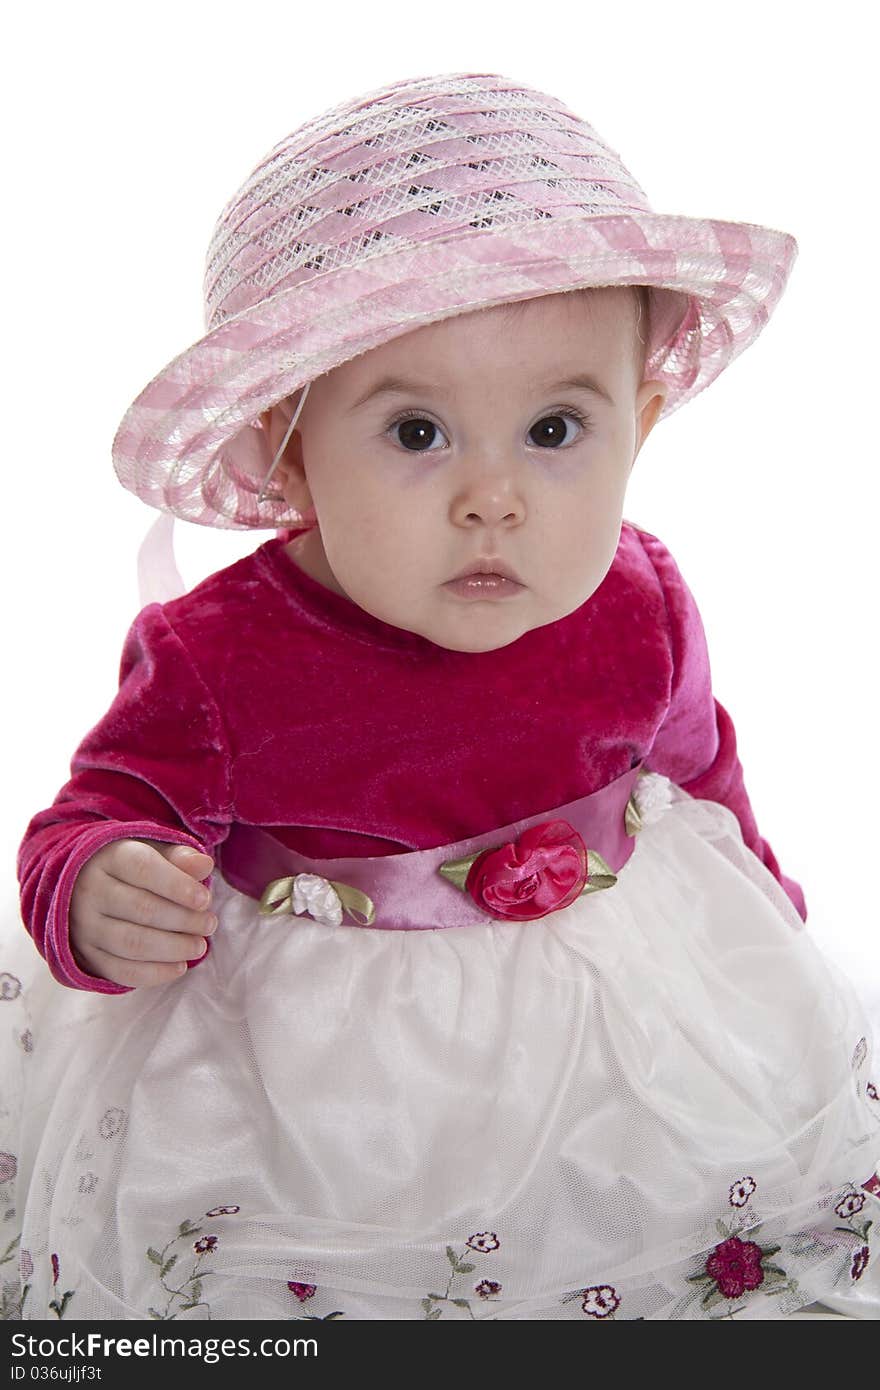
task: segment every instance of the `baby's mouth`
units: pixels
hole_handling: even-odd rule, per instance
[[[505,579],[522,587],[522,582],[519,575],[508,563],[498,556],[480,556],[466,565],[455,574],[447,583],[453,583],[463,579],[476,578],[484,578]]]
[[[512,568],[503,562],[494,559],[469,566],[442,586],[463,599],[496,599],[512,597],[525,591],[525,586],[520,582]]]

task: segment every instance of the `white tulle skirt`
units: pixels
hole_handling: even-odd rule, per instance
[[[106,998],[57,986],[23,934],[3,974],[0,1195],[6,1194],[4,1302],[7,1317],[86,1319],[606,1319],[783,1318],[816,1302],[860,1319],[880,1316],[880,1254],[876,1241],[880,1111],[870,1025],[848,981],[820,952],[776,881],[746,847],[731,812],[673,789],[673,804],[643,830],[616,883],[536,922],[399,932],[259,916],[256,903],[218,879],[213,892],[220,920],[209,958],[172,985]]]

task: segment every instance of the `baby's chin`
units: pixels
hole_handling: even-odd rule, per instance
[[[443,598],[439,603],[401,605],[378,601],[378,595],[364,596],[359,606],[381,621],[448,651],[477,654],[500,650],[515,643],[531,632],[565,618],[582,606],[598,586],[590,582],[585,594],[568,595],[567,600],[559,596],[555,603],[528,590],[517,596],[483,600]]]
[[[467,653],[482,653],[499,650],[519,640],[526,633],[520,632],[515,635],[504,637],[496,634],[494,638],[479,638],[475,636],[467,636],[460,639],[451,638],[442,640],[431,638],[435,645],[439,646],[446,650]]]
[[[373,605],[369,608],[362,604],[363,608],[381,621],[444,650],[466,653],[477,653],[498,650],[516,641],[536,624],[520,621],[512,623],[510,618],[493,613],[477,616],[472,612],[453,618],[446,616],[441,618],[395,613],[380,605]],[[487,603],[479,606],[485,608],[496,607]]]
[[[520,640],[529,633],[559,620],[568,613],[562,612],[545,615],[533,612],[528,614],[501,611],[509,602],[512,610],[517,600],[496,600],[483,603],[468,602],[467,611],[452,620],[425,625],[419,629],[421,635],[436,645],[447,650],[468,653],[482,653],[499,650]]]

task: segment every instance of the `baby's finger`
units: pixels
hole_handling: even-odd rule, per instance
[[[125,960],[93,946],[88,952],[80,952],[90,973],[117,984],[133,987],[152,987],[169,983],[185,974],[187,969],[186,962],[164,963]]]
[[[136,922],[105,917],[98,919],[86,940],[95,948],[128,961],[149,961],[160,963],[196,960],[205,954],[207,943],[204,936],[190,935],[146,927]]]
[[[196,909],[205,907],[210,899],[209,890],[181,869],[170,862],[155,845],[147,841],[128,840],[118,842],[103,862],[104,872],[121,882],[139,887],[183,906]]]
[[[164,857],[188,875],[197,879],[204,879],[210,874],[214,866],[214,860],[210,854],[197,850],[190,846],[179,844],[171,844],[154,841],[147,841]]]
[[[206,910],[182,907],[175,902],[142,888],[108,877],[103,886],[100,898],[95,905],[104,917],[135,923],[147,928],[154,928],[164,932],[200,935],[209,935],[216,926],[216,916]]]

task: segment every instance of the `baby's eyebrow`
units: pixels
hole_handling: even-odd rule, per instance
[[[386,376],[370,387],[354,402],[347,413],[353,412],[368,402],[382,396],[393,395],[434,395],[445,400],[453,393],[435,383],[429,383],[393,376]],[[597,395],[613,406],[614,400],[602,383],[592,376],[580,374],[561,380],[547,380],[534,384],[533,389],[543,392],[578,389]]]

